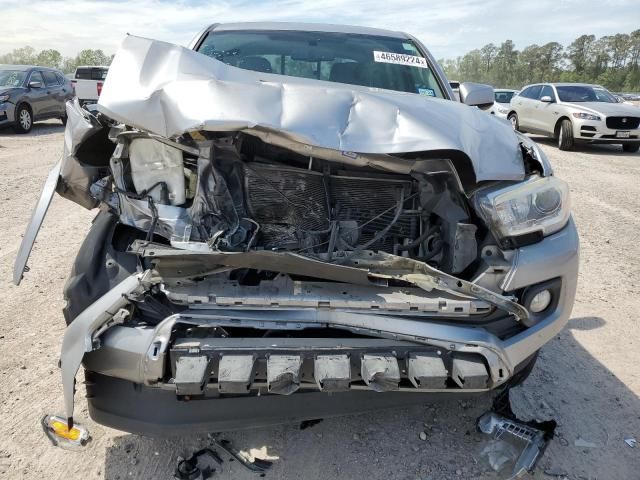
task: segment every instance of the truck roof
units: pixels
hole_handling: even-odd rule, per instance
[[[278,31],[287,30],[317,32],[325,32],[346,33],[383,36],[397,38],[407,39],[411,37],[404,32],[368,27],[344,25],[298,22],[240,22],[234,23],[213,24],[209,26],[207,30],[225,31],[242,30],[269,30]]]

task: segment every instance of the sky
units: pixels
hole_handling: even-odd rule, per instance
[[[0,0],[2,31],[0,38],[0,55],[27,44],[38,50],[52,47],[66,56],[73,56],[84,48],[102,49],[107,54],[114,53],[127,33],[185,45],[203,28],[209,24],[242,21],[297,21],[359,25],[405,31],[419,38],[431,51],[436,58],[454,58],[491,42],[498,44],[507,39],[513,40],[519,50],[532,43],[543,44],[554,40],[566,45],[581,34],[593,34],[598,37],[616,33],[627,33],[640,28],[640,0],[541,0],[529,1],[507,0],[424,0],[417,1],[333,0],[104,0]]]

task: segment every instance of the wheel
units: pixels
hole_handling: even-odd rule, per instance
[[[23,134],[27,133],[32,129],[33,123],[33,119],[31,111],[26,104],[22,104],[17,107],[16,113],[16,119],[14,129],[17,133]]]
[[[565,119],[561,122],[558,134],[558,148],[564,151],[571,150],[574,145],[573,130],[572,125],[570,120]]]
[[[511,123],[511,124],[514,129],[514,130],[519,131],[519,126],[518,117],[516,113],[513,113],[509,115],[508,119]]]
[[[640,143],[629,143],[625,144],[622,144],[623,151],[629,153],[633,153],[637,152],[640,148]]]

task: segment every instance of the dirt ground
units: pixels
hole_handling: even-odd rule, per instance
[[[640,155],[622,153],[619,147],[585,146],[572,153],[560,152],[549,140],[539,139],[558,175],[569,182],[582,247],[578,297],[568,326],[543,351],[530,379],[512,394],[514,406],[522,416],[556,419],[561,425],[540,464],[535,478],[550,478],[549,473],[564,474],[569,479],[640,479],[640,445],[632,449],[623,442],[626,437],[640,438],[640,332],[638,316],[640,304]],[[76,396],[76,415],[89,427],[94,440],[83,452],[69,452],[51,446],[38,424],[43,414],[64,411],[57,362],[64,328],[62,286],[78,248],[95,214],[56,196],[30,260],[31,269],[20,288],[11,284],[12,263],[46,174],[62,152],[63,127],[54,121],[37,124],[30,135],[22,136],[0,130],[0,295],[3,307],[0,316],[0,478],[15,479],[130,479],[167,479],[172,477],[177,456],[206,445],[204,436],[160,440],[140,437],[101,427],[88,419],[83,387]],[[474,419],[490,406],[486,398],[471,402],[435,403],[406,409],[327,420],[306,430],[290,425],[228,433],[226,437],[253,454],[276,462],[266,478],[297,479],[399,479],[500,478],[481,460],[480,452],[488,440],[474,431]],[[254,478],[238,465],[226,463],[224,471],[213,478],[234,479]],[[426,441],[418,438],[425,431]]]

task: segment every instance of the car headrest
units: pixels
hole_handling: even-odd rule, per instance
[[[271,65],[269,61],[262,57],[256,56],[251,57],[245,57],[241,59],[238,64],[239,68],[255,71],[266,73],[272,73],[272,69]]]
[[[335,82],[351,84],[358,84],[359,63],[355,62],[346,62],[344,63],[337,63],[332,66],[329,79]]]

